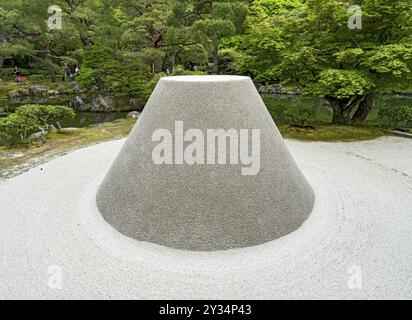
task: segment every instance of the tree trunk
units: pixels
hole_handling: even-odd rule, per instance
[[[349,123],[350,121],[349,117],[338,107],[339,108],[333,109],[333,116],[332,123],[335,124],[340,124],[344,125]]]
[[[80,37],[83,47],[84,52],[85,52],[89,51],[90,45],[90,41],[89,37],[85,36],[80,36]]]
[[[0,55],[0,77],[4,76],[3,75],[3,70],[5,58],[4,56]]]
[[[332,123],[335,124],[348,124],[350,121],[349,115],[350,111],[350,108],[347,108],[342,102],[335,98],[331,97],[326,97],[327,100],[330,104],[332,108],[333,112],[333,116]]]
[[[356,125],[359,125],[363,123],[366,119],[373,107],[375,94],[374,93],[370,93],[365,95],[365,97],[361,100],[357,109],[352,118],[352,123]]]
[[[163,61],[160,59],[156,59],[153,64],[153,69],[154,73],[159,73],[163,71]]]
[[[176,64],[176,59],[179,52],[180,51],[178,47],[176,46],[173,47],[173,52],[171,60],[171,65],[172,63],[171,67],[173,69],[169,71],[172,72],[173,72],[174,69]]]
[[[50,80],[52,83],[56,83],[57,81],[55,71],[53,71],[53,70],[49,72],[50,76]]]
[[[100,95],[105,95],[105,87],[102,79],[100,74],[98,73],[93,76],[94,79]]]
[[[219,54],[218,56],[219,50],[219,42],[217,38],[218,37],[214,37],[213,42],[213,53],[212,51],[213,59],[213,72],[214,74],[218,74],[219,72]]]

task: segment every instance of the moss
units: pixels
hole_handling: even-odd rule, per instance
[[[0,179],[9,177],[36,165],[49,160],[59,155],[81,148],[101,142],[117,139],[127,136],[135,123],[136,119],[125,119],[124,121],[102,124],[98,126],[83,128],[65,133],[61,133],[53,132],[48,134],[43,144],[35,145],[35,144],[24,146],[0,146]]]
[[[47,87],[50,90],[55,90],[64,89],[65,91],[73,89],[69,83],[65,82],[57,81],[59,82],[53,83],[47,79],[43,80],[39,80],[31,81],[29,77],[29,79],[23,83],[19,84],[18,84],[13,81],[0,81],[0,96],[7,97],[7,96],[10,91],[17,91],[21,89],[29,89],[34,85],[39,85]]]
[[[349,141],[368,140],[375,139],[388,134],[388,131],[384,129],[365,127],[361,127],[337,125],[321,125],[310,127],[298,127],[287,125],[280,125],[279,130],[285,138],[309,141]]]
[[[21,88],[21,85],[18,84],[14,82],[8,82],[0,81],[0,95],[6,94],[10,91],[17,90]]]

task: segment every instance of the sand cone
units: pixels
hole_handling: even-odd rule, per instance
[[[314,193],[287,149],[277,128],[249,77],[223,76],[182,76],[164,78],[160,80],[137,123],[99,188],[96,199],[98,208],[105,220],[120,232],[132,238],[179,249],[210,251],[252,246],[276,239],[297,229],[306,219],[312,210],[314,202]],[[219,163],[219,139],[215,140],[215,165],[211,160],[211,148],[207,149],[208,132],[220,129],[231,132],[233,140],[228,138],[225,149],[226,159],[221,158]],[[156,157],[161,146],[165,146],[166,138],[159,139],[159,132],[170,132],[172,139],[172,153],[170,158],[169,148],[164,147],[160,155],[164,156],[162,164]],[[204,135],[184,142],[185,135],[198,132]],[[259,152],[252,153],[258,139],[253,140],[253,135],[259,133]],[[246,160],[248,156],[255,156],[250,164],[241,160],[241,152]],[[202,140],[204,145],[203,164],[199,155]],[[239,157],[236,165],[236,143],[232,144],[237,136]],[[196,153],[186,148],[196,141]],[[247,132],[248,140],[241,141],[241,136],[245,137]]]

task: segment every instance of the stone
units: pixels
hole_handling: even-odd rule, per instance
[[[78,94],[83,93],[83,91],[77,83],[73,82],[72,88],[74,92],[74,93]]]
[[[47,134],[47,132],[45,131],[38,131],[40,132],[33,133],[33,134],[29,136],[29,140],[43,140],[44,138]]]
[[[21,96],[29,96],[30,94],[30,90],[26,88],[22,88],[17,91],[19,92]]]
[[[59,89],[58,87],[58,91],[60,95],[66,94],[66,89],[64,87],[60,87]]]
[[[33,95],[38,96],[46,96],[48,92],[48,88],[44,86],[40,85],[34,85],[31,87],[31,91]]]
[[[8,92],[8,97],[11,98],[17,98],[21,96],[21,95],[18,91],[14,90]]]
[[[58,90],[48,90],[47,94],[50,96],[56,96],[60,94]]]
[[[87,105],[84,101],[83,97],[78,95],[71,100],[69,104],[71,108],[72,108],[79,111],[89,111],[90,109],[90,105]]]
[[[143,107],[144,103],[141,99],[130,99],[128,100],[129,106],[130,106],[134,108],[135,109],[141,109]]]
[[[80,130],[80,128],[68,127],[66,128],[62,128],[60,131],[60,133],[72,133],[76,132]]]
[[[122,119],[116,119],[111,122],[113,123],[120,123],[125,121],[127,119],[120,118]]]
[[[127,118],[136,118],[136,119],[140,117],[140,113],[136,111],[131,111],[133,112],[129,112],[127,115]]]
[[[258,88],[258,92],[261,93],[268,93],[268,89],[267,86],[263,85],[260,85]]]
[[[162,78],[157,85],[139,119],[97,191],[96,200],[97,208],[106,222],[125,235],[134,239],[178,249],[201,251],[213,251],[254,246],[277,239],[298,229],[311,213],[315,197],[311,187],[291,156],[275,124],[250,78],[234,76],[180,76]],[[242,170],[248,162],[260,165],[249,175],[243,175]],[[219,130],[221,139],[208,140],[210,129]],[[162,154],[172,156],[173,164],[166,164],[160,159]],[[216,143],[216,147],[201,151],[201,147],[206,143]],[[247,144],[239,142],[242,135],[250,137]],[[253,139],[253,131],[259,139]],[[177,134],[185,140],[177,139]]]
[[[116,105],[116,102],[113,97],[109,96],[105,96],[99,95],[97,97],[93,99],[90,105],[90,107],[91,111],[96,112],[109,112],[113,111]]]

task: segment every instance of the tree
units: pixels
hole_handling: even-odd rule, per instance
[[[169,18],[170,25],[177,29],[181,29],[185,32],[190,34],[189,42],[197,43],[201,43],[205,48],[209,48],[213,63],[213,73],[219,73],[219,45],[221,40],[226,37],[241,33],[244,31],[248,5],[249,1],[241,0],[228,1],[220,0],[193,0],[189,1],[175,0],[173,4],[172,14]],[[181,37],[186,43],[188,38]]]
[[[53,124],[56,127],[61,131],[61,122],[74,119],[75,115],[74,110],[68,107],[63,106],[51,105],[24,105],[17,108],[15,113],[22,118],[28,119],[32,122],[29,123],[36,123],[39,130],[48,131]]]
[[[24,105],[17,108],[16,112],[4,118],[0,118],[0,138],[8,143],[15,143],[17,139],[21,143],[26,143],[29,136],[32,133],[40,130],[44,132],[49,131],[52,125],[56,126],[60,130],[62,121],[74,119],[75,113],[72,109],[64,106],[46,105]]]
[[[163,49],[165,40],[166,26],[166,20],[169,8],[169,1],[165,0],[144,0],[140,1],[132,0],[120,0],[118,8],[118,16],[121,21],[123,29],[123,33],[121,36],[121,42],[123,47],[139,56],[139,59],[143,59],[145,63],[149,65],[151,73],[154,74],[163,71],[164,61],[165,55]]]
[[[15,18],[18,14],[10,2],[8,1],[4,2],[0,8],[0,19],[2,22],[0,26],[0,77],[3,73],[3,69],[5,60],[10,59],[20,59],[20,60],[33,55],[32,45],[22,38],[16,37],[16,31],[13,26],[14,24]]]
[[[249,69],[255,74],[266,80],[274,81],[303,86],[306,92],[323,97],[330,103],[334,114],[332,122],[361,124],[367,117],[372,108],[375,94],[391,92],[411,86],[412,48],[411,40],[412,28],[411,12],[412,4],[407,0],[394,0],[389,4],[384,0],[362,0],[362,29],[356,30],[348,28],[349,13],[348,8],[355,3],[351,1],[325,0],[309,0],[302,3],[296,3],[292,10],[274,10],[270,11],[262,9],[262,1],[253,2],[259,9],[254,9],[262,17],[262,22],[251,28],[244,41],[245,53],[239,63],[239,69]],[[282,1],[290,4],[294,1]],[[268,0],[264,3],[276,2]]]
[[[5,141],[11,143],[17,139],[22,143],[26,142],[29,134],[39,129],[38,123],[32,118],[25,117],[18,114],[14,113],[4,118],[0,118],[0,138]]]
[[[348,123],[361,124],[367,117],[373,106],[374,96],[378,93],[384,93],[405,88],[411,83],[409,77],[412,65],[412,50],[411,41],[412,21],[410,17],[412,10],[412,3],[407,0],[400,0],[392,1],[390,5],[385,0],[367,0],[362,2],[363,23],[361,30],[351,30],[344,24],[348,21],[347,8],[354,3],[350,1],[342,2],[309,2],[308,6],[309,12],[321,20],[323,31],[317,32],[312,28],[308,30],[318,36],[317,42],[321,41],[328,44],[325,48],[321,48],[321,43],[315,44],[325,62],[313,88],[313,92],[325,97],[334,108],[334,121],[340,123]],[[325,95],[321,88],[333,73],[339,83],[334,91],[330,90]],[[324,18],[328,15],[336,17],[334,19]]]

